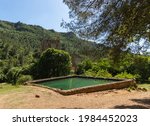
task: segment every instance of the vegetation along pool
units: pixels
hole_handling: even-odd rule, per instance
[[[96,85],[107,84],[105,83],[115,82],[111,80],[106,80],[102,79],[104,80],[97,79],[85,78],[81,78],[75,77],[77,78],[68,78],[57,80],[53,80],[39,83],[39,84],[50,87],[55,88],[57,88],[63,90],[68,90],[72,89],[77,88],[88,86]]]

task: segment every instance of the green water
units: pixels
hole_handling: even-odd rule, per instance
[[[43,82],[42,82],[39,84],[46,86],[54,88],[62,89],[63,90],[67,90],[77,88],[88,86],[97,85],[103,84],[111,82],[114,82],[110,80],[91,79],[87,78],[67,78],[65,79],[54,80]]]

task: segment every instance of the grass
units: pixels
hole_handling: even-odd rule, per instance
[[[144,88],[148,90],[150,90],[150,83],[148,84],[138,84],[139,89],[140,88]]]
[[[18,91],[16,92],[20,92],[24,90],[24,87],[22,86],[14,86],[10,84],[6,83],[0,83],[0,94],[10,93]]]

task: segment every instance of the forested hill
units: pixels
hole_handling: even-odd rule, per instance
[[[73,57],[76,56],[87,58],[88,57],[96,58],[99,57],[99,52],[98,54],[101,45],[99,45],[93,42],[90,42],[79,39],[75,34],[71,32],[65,33],[60,33],[53,30],[47,30],[43,28],[40,26],[32,25],[28,25],[20,22],[14,23],[13,23],[6,21],[0,21],[0,59],[6,59],[12,57],[13,57],[17,54],[18,55],[28,55],[28,53],[35,53],[33,54],[41,53],[45,48],[52,47],[57,48],[68,51]]]
[[[124,52],[122,55],[120,62],[121,63],[117,62],[117,65],[114,65],[109,55],[111,51],[103,45],[88,41],[83,40],[77,37],[74,33],[70,32],[66,33],[60,33],[53,30],[47,30],[39,26],[32,25],[28,25],[20,22],[14,23],[9,22],[5,21],[0,21],[0,82],[3,82],[7,81],[12,83],[12,79],[15,83],[18,76],[19,78],[20,70],[22,75],[30,75],[34,76],[33,73],[38,73],[36,67],[37,64],[43,51],[50,47],[59,49],[64,50],[70,53],[72,60],[72,64],[75,68],[79,68],[76,71],[77,74],[83,74],[91,76],[96,76],[103,73],[102,77],[107,77],[107,72],[108,72],[114,76],[118,74],[123,74],[122,71],[126,76],[126,72],[130,74],[137,75],[142,80],[148,80],[150,71],[149,73],[150,68],[149,59],[146,57],[135,55],[130,54],[132,53]],[[79,64],[83,59],[84,61]],[[94,62],[91,62],[93,58]],[[91,60],[86,60],[89,58]],[[105,72],[106,69],[106,74]]]
[[[25,68],[30,66],[38,61],[43,51],[47,49],[48,48],[55,48],[59,49],[64,50],[70,53],[72,60],[72,65],[75,66],[83,60],[86,59],[100,59],[98,58],[104,56],[102,49],[104,46],[97,44],[93,42],[85,41],[78,38],[75,34],[71,32],[65,33],[60,33],[53,30],[47,30],[43,28],[40,26],[32,25],[28,25],[20,22],[14,23],[6,21],[1,21],[0,19],[0,83],[2,80],[2,82],[6,80],[7,73],[8,75],[10,70],[10,69],[15,67],[17,68],[12,70],[15,70],[19,68]],[[11,75],[14,76],[16,75]],[[11,77],[10,80],[12,79]]]

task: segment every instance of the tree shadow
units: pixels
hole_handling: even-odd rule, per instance
[[[80,108],[81,107],[67,108],[67,107],[61,107],[60,109],[84,109],[84,108]],[[59,108],[58,108],[59,109]]]
[[[139,104],[141,105],[118,105],[113,108],[122,109],[150,109],[150,98],[145,98],[143,99],[130,99],[130,100]]]
[[[150,98],[146,98],[144,99],[131,99],[132,101],[142,104],[146,105],[150,105]]]
[[[140,105],[129,105],[131,106],[125,105],[117,105],[119,106],[115,106],[114,108],[119,109],[148,109],[150,108]]]

